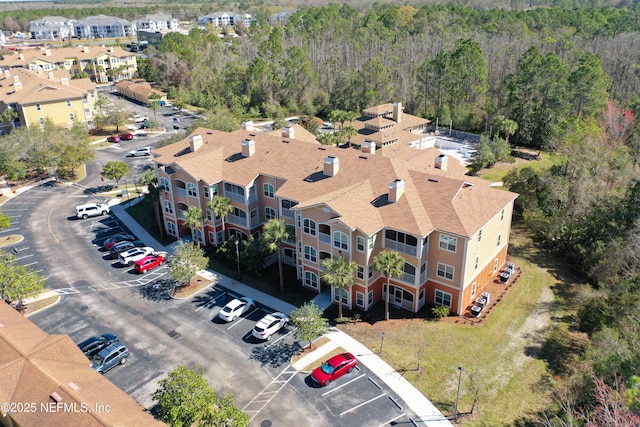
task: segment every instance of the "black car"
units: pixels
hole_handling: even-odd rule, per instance
[[[128,234],[118,234],[113,236],[112,236],[107,239],[103,242],[103,248],[108,250],[113,246],[118,243],[125,241],[134,241],[137,239],[133,236]]]
[[[78,346],[81,350],[87,357],[91,358],[99,353],[103,349],[107,347],[118,340],[117,336],[111,333],[105,333],[99,336],[93,336],[85,340],[78,344]]]
[[[118,258],[119,254],[130,249],[137,247],[143,247],[145,246],[144,242],[137,240],[133,241],[126,241],[120,242],[114,245],[110,249],[110,253],[111,257],[115,259]]]

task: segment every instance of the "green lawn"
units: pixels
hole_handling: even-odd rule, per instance
[[[492,182],[501,182],[506,174],[511,170],[515,168],[531,167],[537,170],[549,167],[560,162],[560,158],[556,155],[552,153],[541,153],[540,159],[531,161],[517,158],[515,163],[498,163],[491,168],[482,170],[477,174],[481,177]]]

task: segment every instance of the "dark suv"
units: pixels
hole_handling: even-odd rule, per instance
[[[98,372],[102,374],[119,364],[125,365],[127,359],[130,355],[129,349],[124,345],[119,342],[115,342],[102,350],[96,355],[92,359],[91,367]]]
[[[118,340],[117,336],[111,333],[105,333],[99,336],[93,336],[85,340],[78,344],[78,346],[83,352],[87,357],[91,358],[97,354],[103,349]]]

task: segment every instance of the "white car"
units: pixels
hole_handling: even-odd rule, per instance
[[[252,331],[253,336],[261,340],[269,340],[273,334],[277,332],[288,324],[290,320],[286,315],[280,312],[275,312],[264,317],[256,324]]]
[[[148,147],[142,147],[135,150],[130,151],[128,154],[129,157],[148,156],[152,155],[151,154],[151,147],[146,146]]]
[[[141,115],[138,114],[134,116],[133,121],[136,123],[141,123],[147,121],[148,121],[148,117]]]
[[[150,247],[144,247],[138,248],[136,247],[122,252],[119,256],[119,260],[122,265],[133,265],[137,261],[145,257],[154,253],[156,251]]]
[[[251,298],[243,297],[239,299],[235,299],[226,304],[223,308],[218,314],[219,318],[225,321],[229,322],[233,321],[238,317],[248,312],[255,306],[254,302]]]

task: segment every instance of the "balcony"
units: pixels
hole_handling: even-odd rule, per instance
[[[416,256],[417,252],[417,248],[414,246],[412,246],[402,243],[386,238],[385,239],[385,248],[388,249],[407,254],[407,255]]]
[[[246,200],[244,195],[236,194],[238,193],[229,192],[225,192],[225,196],[229,198],[231,200],[239,202],[243,204],[246,204]]]
[[[294,211],[290,210],[291,209],[282,208],[281,213],[282,216],[288,218],[294,219],[295,216]]]
[[[326,244],[331,245],[331,239],[330,235],[325,233],[320,232],[318,233],[319,239],[319,241]]]
[[[187,193],[186,188],[176,187],[176,192],[177,196],[186,198],[187,197]]]
[[[250,194],[248,202],[251,204],[257,202],[257,196],[254,192],[254,194]]]
[[[234,224],[245,228],[247,227],[247,219],[233,214],[228,214],[226,219],[228,223]]]
[[[404,272],[401,280],[402,280],[408,283],[415,284],[415,274],[412,274]]]

